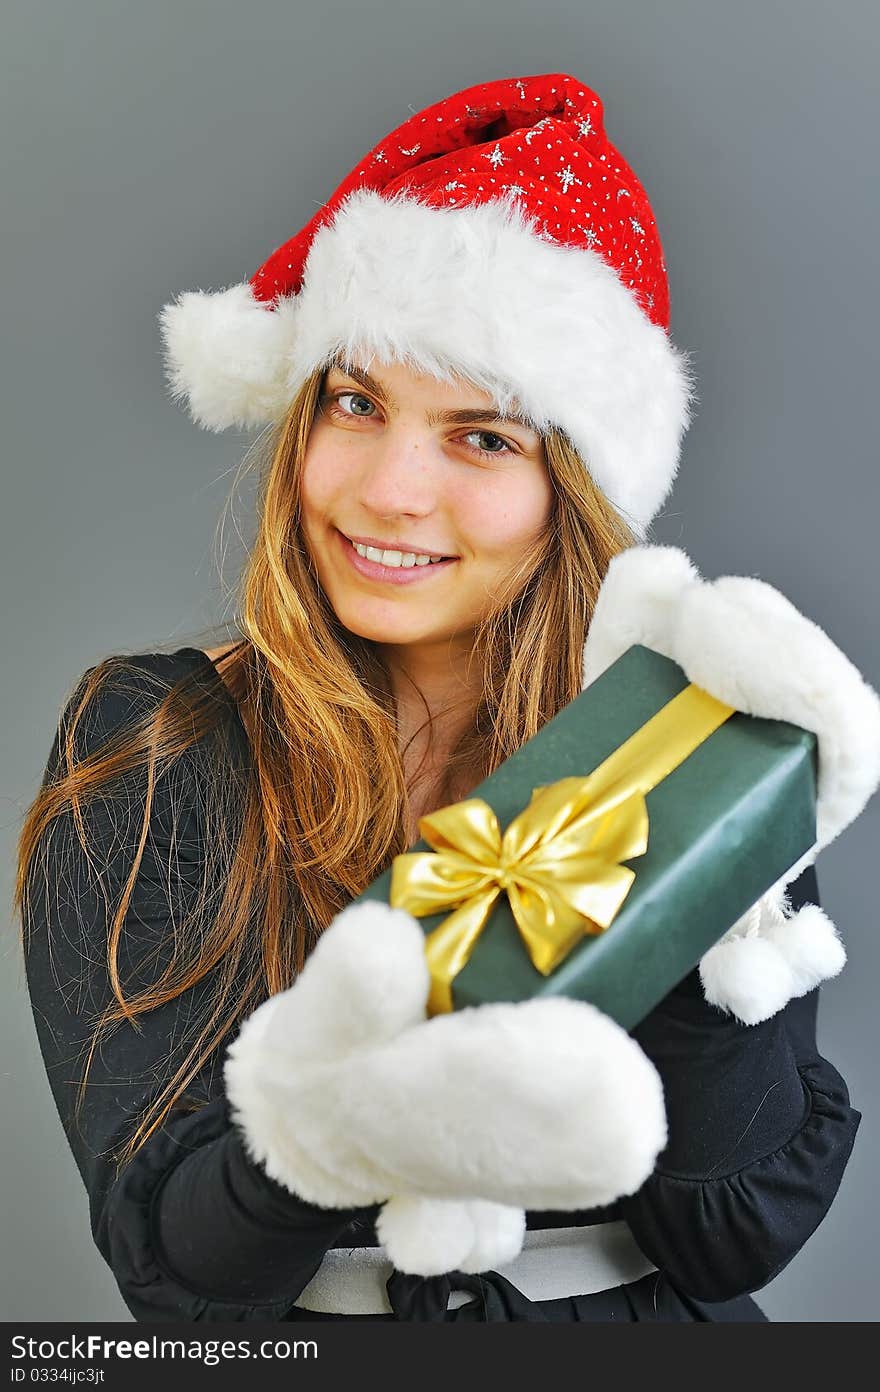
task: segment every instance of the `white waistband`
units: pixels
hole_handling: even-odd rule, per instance
[[[513,1261],[494,1267],[530,1300],[547,1300],[593,1293],[635,1281],[658,1269],[639,1249],[625,1220],[583,1226],[526,1230],[523,1250]],[[318,1313],[359,1314],[392,1314],[385,1285],[394,1268],[381,1247],[335,1248],[328,1250],[317,1272],[294,1303],[297,1307]],[[452,1290],[448,1303],[450,1310],[473,1299],[473,1293]]]

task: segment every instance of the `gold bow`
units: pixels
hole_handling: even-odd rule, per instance
[[[482,799],[471,798],[420,817],[419,830],[435,851],[407,853],[394,858],[389,903],[421,917],[456,908],[425,940],[431,977],[428,1014],[452,1011],[452,981],[466,964],[501,892],[506,890],[514,919],[534,967],[546,977],[586,934],[598,934],[608,929],[633,885],[635,871],[618,863],[642,855],[647,850],[649,825],[645,796],[736,710],[691,684],[665,705],[589,775],[565,778],[533,790],[529,804],[501,834],[495,811]]]

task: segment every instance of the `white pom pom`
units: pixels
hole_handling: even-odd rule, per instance
[[[777,1013],[792,996],[794,980],[791,967],[776,945],[759,936],[724,938],[707,952],[700,961],[699,969],[705,997],[708,1002],[730,1012],[747,1025],[756,1024]]]
[[[162,309],[159,316],[165,352],[165,366],[172,396],[186,402],[195,423],[217,432],[234,425],[245,427],[268,424],[280,418],[291,398],[286,376],[294,335],[295,305],[282,300],[276,308],[255,299],[249,282],[214,293],[186,292]]]
[[[467,1273],[476,1273],[488,1270],[513,1260],[522,1250],[526,1226],[525,1211],[520,1208],[484,1201],[469,1201],[468,1206],[473,1225],[472,1244],[470,1252],[459,1264],[458,1269]]]
[[[800,996],[811,990],[821,982],[835,976],[841,971],[847,960],[845,948],[834,924],[821,907],[808,903],[789,919],[770,924],[763,930],[764,935],[785,958],[793,978],[792,996]]]
[[[390,1198],[382,1208],[376,1223],[377,1237],[397,1270],[411,1275],[432,1276],[455,1270],[472,1273],[486,1270],[512,1260],[522,1249],[525,1231],[525,1215],[523,1209],[477,1200],[449,1200],[408,1195]]]

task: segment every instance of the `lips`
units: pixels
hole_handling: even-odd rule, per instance
[[[434,549],[409,543],[397,542],[382,542],[376,539],[353,537],[346,534],[341,534],[354,544],[362,545],[382,551],[398,551],[403,555],[407,554],[426,555],[443,559],[458,559],[455,555],[448,553],[440,553]]]
[[[402,585],[428,583],[439,574],[457,563],[458,557],[452,557],[433,563],[405,568],[383,565],[360,556],[349,538],[337,530],[341,547],[350,565],[364,578],[392,585]]]

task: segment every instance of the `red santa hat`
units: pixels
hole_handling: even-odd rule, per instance
[[[460,375],[491,395],[502,413],[514,407],[540,432],[555,424],[567,433],[596,483],[640,539],[671,489],[695,395],[688,359],[669,339],[669,294],[660,237],[645,191],[633,171],[605,134],[602,101],[585,83],[567,74],[543,74],[478,84],[415,113],[367,154],[302,230],[276,250],[249,280],[216,292],[185,292],[160,312],[170,389],[205,429],[262,426],[279,421],[308,374],[335,356],[398,361],[443,380]]]

